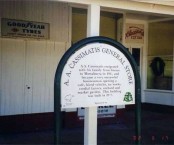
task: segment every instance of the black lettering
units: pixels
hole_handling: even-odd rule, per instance
[[[75,65],[72,63],[70,63],[69,66],[70,68],[74,68]]]
[[[43,25],[41,25],[40,29],[45,29],[45,26]]]
[[[22,23],[21,26],[24,27],[26,26],[25,23]]]
[[[38,25],[33,25],[33,29],[34,27],[36,30],[37,26]]]
[[[16,26],[16,23],[14,22],[13,21],[12,26]]]
[[[12,23],[11,22],[7,22],[8,27],[9,26],[12,26]]]
[[[41,34],[41,30],[36,31],[39,33],[37,34]]]
[[[69,77],[71,76],[71,72],[65,74]]]
[[[65,85],[69,86],[69,80],[65,81],[67,82],[64,82]]]
[[[128,78],[128,80],[129,84],[133,84],[133,78],[131,74],[131,72],[129,66],[126,66],[125,68]]]
[[[17,27],[21,27],[21,23],[17,23]]]
[[[39,24],[38,26],[37,24],[37,29],[41,29]]]

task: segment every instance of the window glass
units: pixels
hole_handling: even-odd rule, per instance
[[[147,88],[150,89],[170,90],[172,90],[172,86],[173,62],[173,50],[174,30],[174,22],[169,21],[171,22],[166,22],[150,23],[149,26],[148,48],[148,53],[147,72]]]
[[[132,55],[135,60],[136,63],[139,71],[140,71],[140,48],[132,48]]]

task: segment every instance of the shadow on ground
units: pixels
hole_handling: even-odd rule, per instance
[[[134,111],[129,111],[125,112],[124,118],[120,119],[117,120],[115,124],[106,125],[102,126],[98,126],[98,135],[97,139],[98,145],[128,145],[135,144],[135,141],[139,139],[142,143],[142,145],[174,145],[174,115],[171,113],[163,113],[148,111],[144,111],[143,109],[142,114],[142,133],[140,137],[135,136]],[[47,130],[43,131],[33,132],[0,134],[0,145],[15,144],[32,144],[30,145],[39,144],[46,144],[44,145],[54,144],[54,134],[53,130]],[[62,138],[62,142],[61,145],[83,145],[84,132],[84,128],[82,126],[81,128],[65,129],[66,128],[63,129],[61,134]]]

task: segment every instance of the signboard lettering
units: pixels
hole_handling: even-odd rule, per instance
[[[109,38],[105,37],[97,36],[99,37],[90,37],[82,40],[78,42],[68,49],[60,61],[56,71],[54,83],[54,101],[55,123],[55,141],[56,143],[60,142],[61,116],[61,108],[81,108],[80,116],[82,116],[85,107],[100,106],[98,110],[98,115],[103,115],[102,113],[104,112],[110,116],[109,112],[115,111],[113,106],[120,105],[135,104],[136,110],[135,108],[136,117],[135,115],[136,125],[136,135],[139,136],[141,135],[141,89],[140,78],[136,63],[132,56],[128,52],[124,46],[117,42]],[[88,108],[85,115],[91,111]],[[139,139],[136,144],[140,144]]]
[[[132,68],[128,60],[119,50],[112,46],[107,44],[101,43],[93,43],[84,46],[84,47],[74,53],[68,60],[63,70],[61,81],[61,100],[62,108],[73,108],[80,107],[99,106],[120,105],[131,104],[135,104],[135,80]]]
[[[98,118],[115,117],[116,111],[116,106],[99,106],[97,112],[98,116],[97,114]],[[80,119],[85,119],[83,118],[85,113],[84,114],[85,110],[84,112],[85,108],[81,107],[82,108],[78,108],[78,115]]]
[[[49,39],[49,24],[47,23],[33,22],[29,21],[17,20],[2,18],[2,22],[1,29],[3,38],[4,37],[23,37],[30,38],[45,39]]]
[[[126,24],[126,26],[125,39],[126,43],[144,43],[144,25],[142,24]]]

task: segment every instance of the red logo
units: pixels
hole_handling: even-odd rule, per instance
[[[20,30],[16,28],[12,28],[11,31],[14,32],[18,32]]]
[[[129,27],[129,32],[128,30],[126,34],[126,38],[127,38],[131,36],[137,34],[141,34],[139,35],[144,36],[144,30],[138,27],[131,26],[133,27]]]

